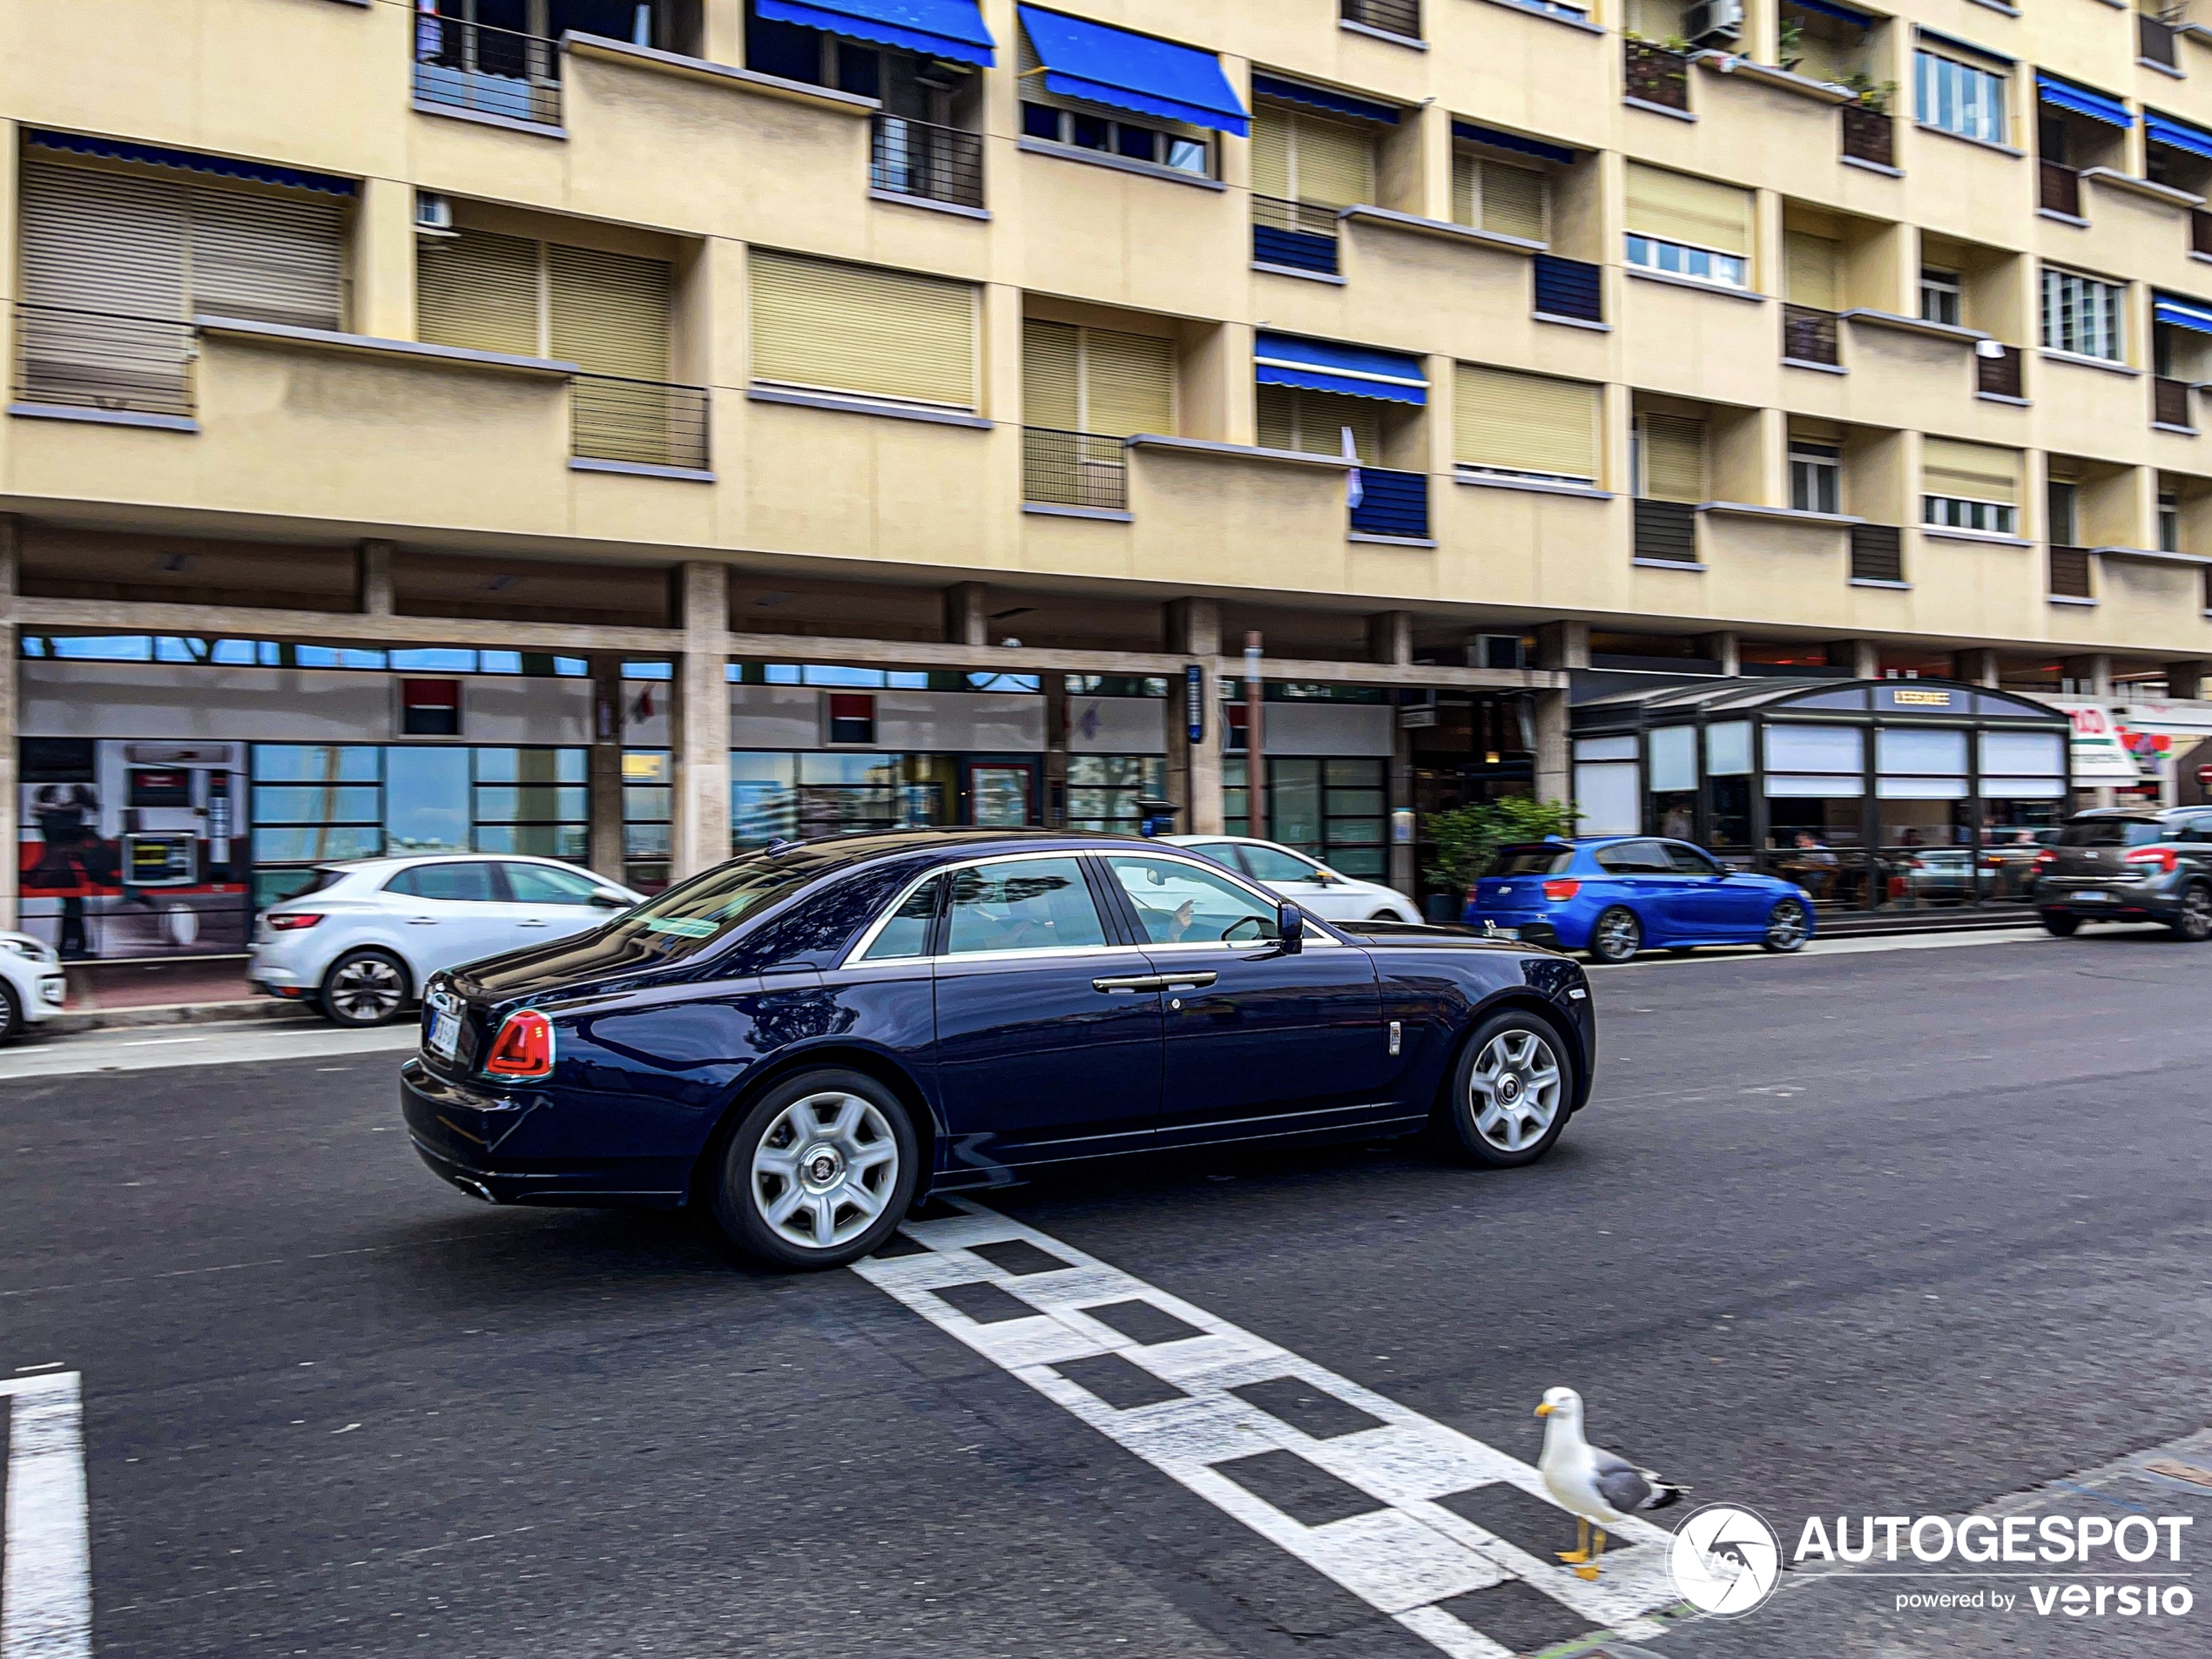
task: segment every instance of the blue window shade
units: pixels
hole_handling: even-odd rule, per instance
[[[1453,125],[1453,136],[1457,139],[1527,154],[1563,165],[1572,165],[1578,158],[1579,152],[1574,149],[1455,119]]]
[[[2144,120],[2149,141],[2166,145],[2202,157],[2212,158],[2212,132],[2151,111],[2145,111]]]
[[[995,64],[994,38],[981,19],[976,0],[755,0],[755,10],[760,17],[904,48],[948,60],[988,66]]]
[[[1326,89],[1256,72],[1251,78],[1252,95],[1301,104],[1312,107],[1373,122],[1395,125],[1399,120],[1399,111],[1395,107]]]
[[[57,132],[34,131],[24,135],[29,142],[44,148],[71,153],[170,167],[345,197],[357,194],[356,181],[344,178],[207,155]]]
[[[1044,86],[1049,93],[1217,130],[1241,137],[1249,135],[1249,116],[1213,53],[1026,5],[1018,8],[1020,20],[1045,68]]]
[[[1335,275],[1339,269],[1339,250],[1336,238],[1301,233],[1256,223],[1253,227],[1253,260],[1259,263]]]
[[[1351,527],[1354,533],[1426,539],[1429,534],[1427,479],[1422,473],[1360,469],[1361,502],[1350,513]]]
[[[1427,401],[1427,383],[1421,359],[1411,355],[1263,332],[1255,345],[1256,378],[1258,384],[1274,384],[1420,406]]]
[[[2212,335],[2212,304],[2162,294],[2155,295],[2154,314],[2156,321]]]
[[[2123,130],[2134,125],[2134,118],[2123,103],[2107,95],[2067,83],[2039,72],[2037,78],[2039,101]]]
[[[1791,0],[1799,9],[1831,17],[1864,29],[1870,27],[1878,20],[1874,15],[1829,0]]]
[[[1537,314],[1595,322],[1602,320],[1600,266],[1546,254],[1537,254],[1534,261],[1534,307]]]

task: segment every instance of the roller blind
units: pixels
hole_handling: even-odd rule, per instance
[[[425,342],[527,356],[542,356],[539,246],[534,240],[465,229],[453,238],[424,243],[417,263],[418,337]]]
[[[1627,169],[1627,227],[1630,232],[1734,254],[1746,255],[1750,253],[1752,199],[1749,191],[1630,161]]]
[[[976,288],[971,284],[755,249],[752,260],[753,376],[755,380],[970,409],[976,402]]]
[[[1452,218],[1455,223],[1469,226],[1479,225],[1480,159],[1461,152],[1453,155]]]
[[[2017,451],[1929,435],[1923,440],[1922,477],[1925,494],[2018,505],[2020,456]]]
[[[1598,473],[1600,388],[1594,385],[1480,365],[1460,364],[1455,377],[1455,457],[1461,464],[1595,480]]]
[[[672,284],[671,266],[664,261],[553,244],[546,246],[549,344],[550,356],[574,362],[589,373],[652,381],[665,381],[670,371],[670,306]]]
[[[1379,413],[1369,401],[1264,383],[1256,388],[1258,437],[1262,447],[1333,455],[1343,454],[1342,429],[1352,428],[1356,455],[1362,464],[1377,465],[1380,453],[1380,424]]]
[[[1296,199],[1339,207],[1369,202],[1374,198],[1374,145],[1366,131],[1345,124],[1302,116],[1297,118],[1293,157]]]
[[[1786,298],[1792,304],[1830,312],[1840,309],[1838,296],[1838,245],[1831,239],[1798,231],[1785,233],[1786,275]]]
[[[1172,434],[1175,430],[1175,354],[1172,341],[1160,338],[1029,319],[1024,325],[1024,423],[1119,438],[1142,433]]]
[[[337,329],[343,325],[343,220],[341,205],[327,198],[299,199],[193,187],[190,193],[191,240],[190,287],[194,312],[320,329]]]
[[[1252,190],[1257,194],[1280,200],[1292,199],[1291,161],[1295,116],[1271,105],[1259,105],[1255,109],[1251,133]]]
[[[1701,420],[1660,414],[1649,414],[1642,417],[1642,495],[1648,498],[1693,503],[1706,500],[1706,424]]]
[[[1481,163],[1482,229],[1537,241],[1548,240],[1547,206],[1548,179],[1536,170],[1486,159]]]
[[[1028,425],[1065,431],[1082,431],[1080,388],[1080,329],[1074,326],[1035,320],[1026,320],[1023,333],[1023,422]]]

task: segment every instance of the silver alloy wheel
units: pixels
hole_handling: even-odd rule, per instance
[[[1794,950],[1804,942],[1807,932],[1804,909],[1800,900],[1785,900],[1777,904],[1770,914],[1765,942],[1770,949],[1784,951]]]
[[[897,1184],[899,1174],[897,1140],[884,1114],[871,1102],[841,1090],[829,1090],[805,1096],[780,1111],[760,1137],[752,1160],[751,1198],[759,1217],[779,1238],[806,1249],[827,1249],[848,1243],[875,1222]]]
[[[1524,1028],[1503,1032],[1490,1041],[1477,1058],[1469,1078],[1469,1103],[1476,1130],[1487,1143],[1502,1153],[1520,1153],[1538,1143],[1549,1130],[1560,1110],[1564,1084],[1563,1072],[1550,1042],[1536,1031]]]
[[[347,959],[332,975],[323,995],[326,1006],[336,1015],[355,1023],[373,1023],[388,1019],[397,1011],[404,997],[405,987],[401,973],[393,962],[381,956],[365,954]]]
[[[1608,962],[1625,961],[1635,954],[1642,944],[1640,926],[1633,914],[1625,908],[1616,907],[1601,916],[1597,926],[1594,953]]]
[[[2193,886],[2185,894],[2182,908],[2180,931],[2186,939],[2200,941],[2212,936],[2212,890]]]

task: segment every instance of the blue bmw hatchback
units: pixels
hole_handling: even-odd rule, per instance
[[[1725,868],[1704,851],[1688,843],[1650,837],[1606,837],[1514,845],[1500,849],[1490,873],[1479,880],[1464,914],[1467,923],[1509,931],[1525,941],[1587,952],[1602,962],[1624,962],[1649,946],[1683,950],[1696,946],[1757,943],[1775,953],[1797,950],[1814,934],[1813,906],[1803,887],[1771,877]]]

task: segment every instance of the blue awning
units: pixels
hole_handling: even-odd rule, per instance
[[[948,60],[988,66],[995,64],[995,41],[981,16],[977,0],[755,0],[755,10],[764,18],[897,46]]]
[[[1579,152],[1571,148],[1454,119],[1452,136],[1460,140],[1476,143],[1528,154],[1564,165],[1572,165],[1577,158]]]
[[[1051,93],[1205,127],[1242,137],[1249,135],[1249,116],[1213,53],[1023,4],[1018,10],[1020,20],[1043,64],[1045,89]]]
[[[1251,77],[1252,95],[1298,103],[1325,111],[1382,124],[1397,125],[1400,118],[1399,108],[1322,87],[1256,72]]]
[[[1830,0],[1790,0],[1791,3],[1802,10],[1831,17],[1861,28],[1869,28],[1879,20],[1875,15]]]
[[[53,132],[32,131],[24,135],[30,143],[44,148],[90,156],[185,170],[352,198],[359,192],[356,181],[345,178],[203,154]]]
[[[2212,132],[2146,109],[2144,118],[2148,139],[2212,159]]]
[[[2038,72],[2037,80],[2039,101],[2123,130],[2132,127],[2134,119],[2122,102],[2109,96]]]
[[[2212,334],[2212,304],[2158,293],[2154,300],[2155,320],[2197,332]]]
[[[1428,385],[1422,360],[1416,356],[1271,333],[1260,333],[1255,342],[1256,382],[1272,384],[1415,405],[1426,403]]]

